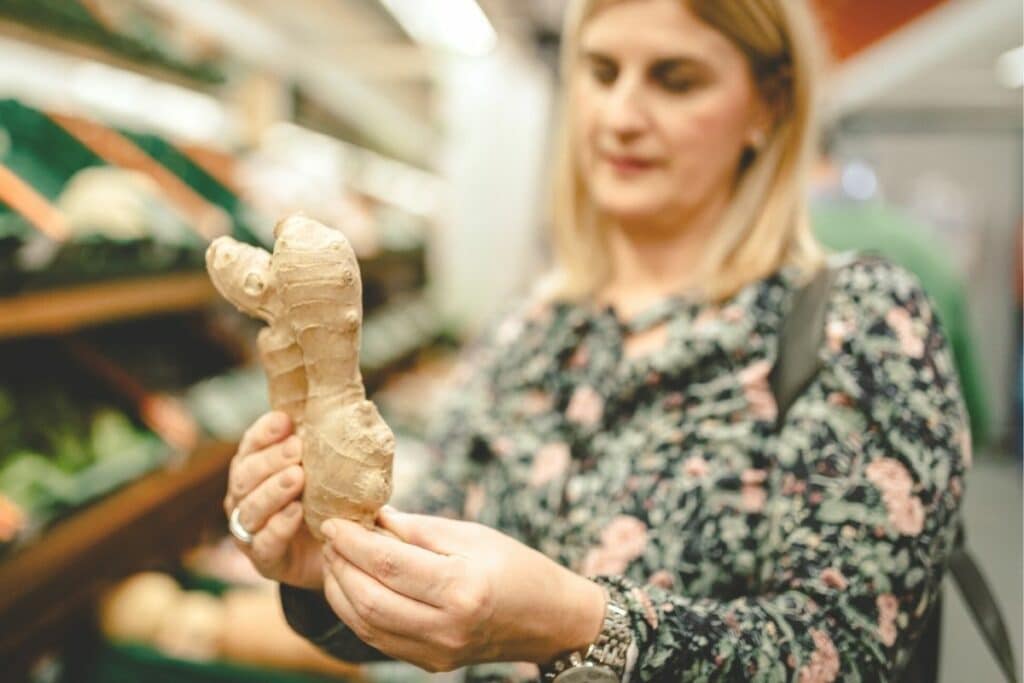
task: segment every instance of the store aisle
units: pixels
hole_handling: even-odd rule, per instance
[[[1024,579],[1024,551],[1022,547],[1022,486],[1021,473],[1016,460],[1005,455],[984,454],[976,458],[973,470],[968,476],[966,506],[969,543],[1000,600],[1016,650],[1018,665],[1021,661],[1024,640],[1022,583]],[[994,682],[1002,680],[998,667],[986,648],[953,584],[947,580],[945,588],[946,609],[942,639],[943,645],[941,683]]]

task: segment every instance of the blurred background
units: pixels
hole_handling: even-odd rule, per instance
[[[243,429],[267,408],[265,383],[254,354],[255,325],[218,300],[203,270],[203,248],[218,234],[269,247],[275,219],[296,209],[343,230],[359,255],[364,281],[363,373],[372,396],[397,434],[396,489],[412,486],[424,467],[422,436],[459,347],[545,268],[549,161],[557,101],[560,0],[0,0],[0,550],[0,679],[16,681],[227,681],[420,680],[425,676],[403,665],[350,668],[328,660],[287,630],[272,591],[226,540],[221,503],[229,458]],[[877,249],[916,271],[937,303],[955,349],[975,432],[975,460],[966,499],[968,539],[1000,598],[1019,657],[1022,634],[1021,387],[1022,379],[1022,9],[1019,0],[812,0],[832,52],[826,132],[811,194],[820,238],[836,249]],[[942,637],[942,680],[997,681],[1000,675],[954,591],[948,589]]]

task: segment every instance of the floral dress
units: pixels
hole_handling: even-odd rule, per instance
[[[778,331],[799,283],[788,269],[749,286],[718,306],[672,296],[625,323],[609,308],[567,303],[531,304],[507,318],[468,354],[459,391],[437,431],[437,473],[406,507],[479,521],[518,539],[581,574],[599,576],[625,593],[635,642],[627,678],[636,681],[888,681],[906,664],[939,592],[945,561],[953,546],[966,469],[970,461],[970,438],[952,358],[932,308],[913,276],[885,261],[858,261],[840,271],[829,301],[821,371],[777,425],[777,409],[767,378],[778,353]],[[358,662],[378,654],[358,641],[318,594],[282,587],[282,599],[291,625],[333,655]],[[635,358],[623,351],[629,335],[661,329],[661,347]],[[469,681],[497,676],[495,666],[471,668]]]

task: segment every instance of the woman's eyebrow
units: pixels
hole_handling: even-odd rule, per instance
[[[685,55],[658,56],[650,61],[650,69],[661,72],[678,68],[683,68],[695,70],[706,70],[707,66],[705,62],[697,58]],[[617,60],[612,56],[598,50],[587,49],[582,51],[583,56],[587,61],[616,64]]]
[[[583,58],[589,61],[599,62],[615,63],[615,59],[608,55],[594,50],[583,50]]]
[[[707,66],[705,62],[689,56],[673,56],[658,58],[652,62],[651,69],[657,71],[665,71],[677,68],[682,68],[700,71],[706,70]]]

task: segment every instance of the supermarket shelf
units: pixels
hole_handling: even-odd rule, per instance
[[[139,74],[153,79],[212,94],[217,91],[217,84],[190,75],[186,69],[169,64],[162,64],[156,61],[144,62],[120,55],[99,45],[64,36],[16,21],[3,16],[0,20],[0,36],[26,43],[61,54],[102,63],[110,66]]]
[[[63,332],[90,325],[121,319],[170,312],[189,310],[215,300],[216,292],[205,272],[143,278],[123,279],[63,289],[33,292],[0,299],[0,338]]]
[[[0,624],[0,660],[8,673],[26,669],[39,655],[82,637],[81,624],[88,623],[94,604],[103,589],[137,571],[174,566],[184,551],[198,540],[203,530],[224,521],[220,503],[226,486],[228,467],[235,446],[220,443],[199,450],[177,469],[160,471],[147,476],[58,523],[36,542],[0,562]]]

